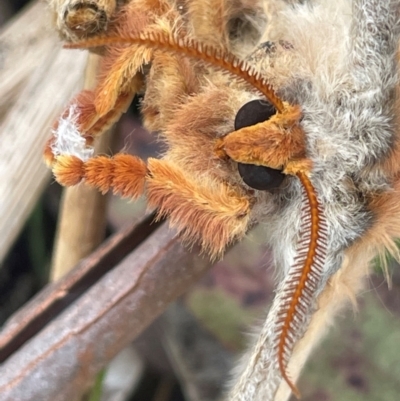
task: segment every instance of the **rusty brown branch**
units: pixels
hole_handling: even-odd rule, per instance
[[[55,304],[68,301],[69,297],[77,299],[57,317],[7,359],[0,368],[0,392],[2,401],[71,400],[83,393],[98,371],[102,368],[124,347],[137,337],[153,319],[163,311],[169,303],[178,297],[208,269],[210,262],[184,249],[175,236],[163,224],[150,237],[141,243],[142,231],[151,229],[147,221],[128,233],[120,233],[112,238],[100,249],[82,262],[62,280],[47,287],[27,306],[10,320],[0,335],[0,346],[8,345],[22,331],[26,330],[35,314],[41,314],[44,319]],[[80,296],[79,286],[97,279],[98,271],[107,272]],[[127,246],[138,246],[125,257]],[[112,270],[107,271],[116,259],[121,259]]]
[[[56,283],[49,285],[20,310],[11,317],[5,325],[0,335],[0,363],[2,363],[22,345],[41,330],[47,323],[72,303],[131,251],[142,242],[157,228],[159,224],[153,223],[154,214],[140,221],[128,226],[112,236],[87,258],[83,260],[67,275]]]

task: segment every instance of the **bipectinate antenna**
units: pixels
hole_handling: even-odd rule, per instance
[[[165,50],[182,54],[194,59],[201,60],[213,66],[228,72],[233,76],[241,79],[254,87],[263,94],[276,109],[281,114],[284,110],[284,105],[281,99],[277,95],[270,84],[263,78],[260,73],[255,71],[251,65],[229,53],[216,49],[211,46],[200,43],[193,39],[175,37],[159,32],[152,32],[148,33],[142,33],[137,36],[115,36],[101,37],[65,45],[65,48],[76,49],[83,48],[87,48],[117,43],[136,44],[143,45],[158,49]]]

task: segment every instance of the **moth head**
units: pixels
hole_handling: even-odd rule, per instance
[[[280,98],[272,87],[252,65],[230,54],[187,38],[156,32],[129,35],[125,37],[106,37],[74,44],[67,47],[86,47],[117,43],[135,44],[154,49],[151,68],[147,76],[142,110],[145,126],[149,129],[157,132],[167,145],[167,149],[162,159],[149,159],[146,183],[146,194],[150,205],[158,208],[160,216],[166,215],[187,241],[200,241],[204,249],[214,256],[221,255],[226,246],[243,236],[251,225],[256,223],[260,214],[273,209],[272,196],[283,190],[286,176],[309,172],[312,164],[305,159],[305,145],[304,134],[300,125],[301,111],[299,106],[286,103]]]

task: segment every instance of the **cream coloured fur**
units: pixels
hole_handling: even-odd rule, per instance
[[[369,201],[389,193],[399,199],[393,186],[397,172],[382,168],[382,164],[391,157],[393,146],[398,142],[394,112],[396,98],[394,94],[397,82],[398,2],[387,0],[326,1],[322,0],[294,6],[280,4],[267,36],[262,38],[261,43],[270,38],[276,41],[282,40],[289,45],[266,57],[257,59],[258,67],[272,83],[285,100],[301,105],[303,115],[302,126],[306,134],[308,156],[314,163],[312,181],[318,192],[328,224],[328,254],[319,288],[319,297],[313,313],[310,308],[309,324],[305,323],[296,337],[297,342],[288,366],[289,375],[295,380],[311,351],[324,333],[338,310],[355,297],[368,270],[368,262],[386,246],[393,248],[390,238],[400,234],[400,230],[395,233],[376,216],[380,213],[385,214],[384,209],[396,219],[400,211],[389,210],[389,203],[378,213]],[[274,323],[284,287],[284,282],[294,258],[298,229],[300,225],[300,188],[295,178],[284,192],[271,201],[278,207],[264,218],[270,228],[270,238],[280,276],[277,296],[257,339],[237,370],[235,384],[228,397],[228,401],[284,401],[290,396],[290,390],[280,375],[274,349]]]

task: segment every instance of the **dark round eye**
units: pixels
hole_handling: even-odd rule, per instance
[[[257,190],[264,190],[268,191],[279,188],[285,177],[285,175],[279,170],[273,169],[268,167],[249,164],[238,163],[238,170],[241,177],[244,182],[250,187]]]
[[[268,167],[249,164],[238,163],[238,170],[241,177],[246,184],[253,189],[270,191],[279,187],[286,176],[279,170],[273,169]],[[267,120],[275,114],[276,110],[269,102],[256,99],[245,104],[240,108],[236,116],[234,125],[236,130],[262,122]]]
[[[275,108],[268,102],[263,100],[255,99],[243,105],[239,110],[236,115],[234,124],[235,130],[238,130],[245,127],[254,125],[267,120],[271,117],[276,114]]]

